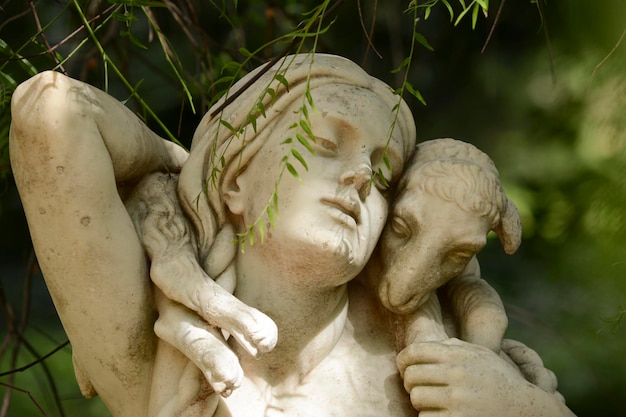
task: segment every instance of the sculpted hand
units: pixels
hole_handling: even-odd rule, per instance
[[[219,330],[209,325],[190,310],[166,297],[161,291],[155,289],[155,299],[159,317],[156,322],[154,328],[156,335],[173,346],[193,362],[202,372],[214,391],[226,397],[235,389],[239,387],[243,379],[243,373],[237,357],[229,348]]]
[[[255,357],[274,348],[277,341],[277,329],[275,323],[263,313],[244,304],[232,294],[235,282],[232,261],[236,248],[233,244],[234,234],[228,226],[215,238],[214,245],[225,247],[211,264],[217,279],[213,280],[199,263],[195,242],[176,196],[176,177],[166,174],[155,174],[143,180],[136,188],[134,193],[126,202],[126,206],[134,222],[137,233],[151,261],[150,278],[156,286],[158,317],[154,327],[156,335],[176,348],[197,365],[216,392],[227,395],[241,383],[243,374],[237,358],[227,344],[221,330],[233,336],[244,349]]]
[[[522,343],[514,340],[504,339],[502,343],[502,352],[506,354],[515,364],[526,379],[544,390],[555,395],[564,402],[564,400],[560,393],[556,392],[558,383],[555,374],[550,370],[545,367],[542,360],[536,352]]]
[[[397,357],[397,364],[400,371],[404,376],[404,386],[410,396],[413,405],[419,412],[420,417],[500,417],[504,416],[527,417],[552,417],[573,415],[556,397],[525,380],[515,368],[507,363],[492,351],[484,347],[464,342],[457,339],[450,339],[443,342],[427,342],[413,344],[404,349]]]

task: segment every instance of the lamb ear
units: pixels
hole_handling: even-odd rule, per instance
[[[494,231],[503,245],[504,249],[507,254],[512,254],[517,250],[521,243],[522,228],[519,213],[513,202],[506,198],[505,206],[501,216],[499,224],[494,227]]]

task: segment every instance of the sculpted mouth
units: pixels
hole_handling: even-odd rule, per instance
[[[361,208],[359,202],[349,198],[333,197],[335,198],[323,198],[322,201],[324,204],[328,205],[353,219],[357,225],[361,223]]]

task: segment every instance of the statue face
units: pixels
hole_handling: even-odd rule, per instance
[[[372,180],[372,174],[382,162],[392,120],[391,109],[369,90],[341,85],[318,87],[312,93],[317,112],[310,111],[311,128],[316,139],[311,145],[316,152],[314,156],[295,139],[296,130],[290,127],[302,119],[296,112],[301,101],[290,108],[281,110],[284,115],[273,128],[272,135],[237,178],[235,192],[228,192],[225,199],[231,212],[238,216],[240,229],[255,222],[264,211],[280,173],[282,158],[294,148],[305,158],[308,170],[291,155],[289,161],[298,171],[301,181],[286,171],[278,185],[278,216],[273,229],[269,230],[264,244],[255,246],[252,250],[265,252],[275,265],[291,269],[295,265],[317,271],[325,281],[332,275],[333,285],[342,283],[352,278],[362,269],[372,252],[386,220],[388,203],[383,188]],[[394,176],[400,174],[404,161],[401,141],[396,134],[390,142],[387,152]],[[281,143],[288,137],[295,138],[292,144]]]
[[[382,275],[379,287],[379,297],[387,309],[399,314],[406,314],[414,311],[428,299],[430,293],[461,273],[474,255],[484,247],[491,224],[488,218],[461,209],[457,204],[412,188],[409,180],[407,188],[399,197],[383,233],[381,240],[381,251]]]

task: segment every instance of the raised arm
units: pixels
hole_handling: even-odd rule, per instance
[[[152,328],[154,313],[145,255],[118,192],[117,184],[138,179],[149,172],[157,170],[178,171],[186,157],[185,151],[155,135],[134,114],[113,98],[92,87],[54,72],[46,72],[34,77],[18,87],[12,99],[12,123],[10,137],[11,163],[28,222],[38,260],[62,322],[72,344],[79,380],[84,393],[92,395],[90,383],[115,416],[141,416],[147,408],[155,340]]]

